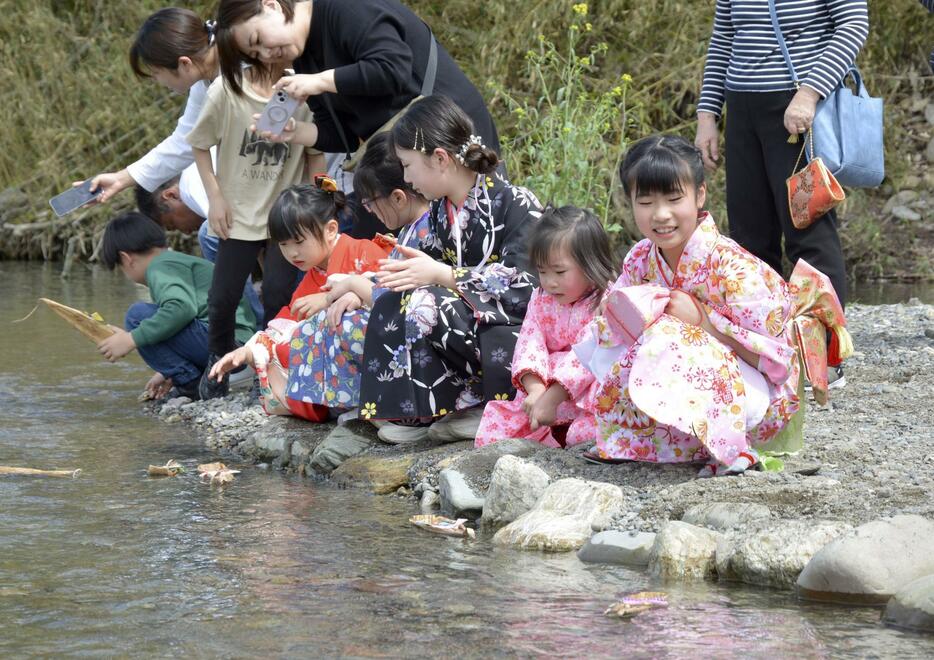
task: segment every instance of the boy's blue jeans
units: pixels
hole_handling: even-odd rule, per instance
[[[184,385],[200,378],[208,362],[208,330],[207,323],[195,319],[177,334],[163,342],[148,346],[138,347],[138,352],[149,367],[177,385]],[[137,302],[128,309],[125,320],[126,331],[131,331],[140,325],[142,321],[154,315],[159,306],[151,303]]]
[[[216,236],[211,236],[208,232],[209,225],[208,221],[204,221],[199,229],[198,236],[198,240],[203,257],[212,263],[215,263],[219,243],[220,239]],[[265,327],[263,316],[264,309],[253,286],[252,277],[248,278],[244,288],[244,294],[253,312],[257,322],[256,329],[261,329]]]

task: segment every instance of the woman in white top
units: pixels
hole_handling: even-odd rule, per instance
[[[193,160],[192,150],[185,138],[197,121],[209,86],[220,70],[214,39],[214,21],[205,21],[192,11],[180,8],[166,8],[153,13],[141,26],[130,49],[129,58],[134,73],[141,78],[149,78],[179,94],[189,94],[184,111],[172,133],[140,159],[118,172],[97,174],[93,180],[93,189],[103,189],[99,201],[105,203],[122,190],[138,183],[150,193],[166,181],[179,175]]]

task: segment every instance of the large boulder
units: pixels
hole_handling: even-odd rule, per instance
[[[533,508],[499,531],[493,536],[494,543],[525,549],[565,552],[579,549],[590,537],[595,529],[600,531],[622,510],[623,496],[621,489],[616,485],[570,478],[560,480],[549,485]]]
[[[378,442],[375,432],[370,425],[362,426],[357,423],[352,423],[345,426],[336,426],[314,449],[308,461],[308,465],[312,470],[321,474],[329,474],[349,458],[360,454],[373,446]]]
[[[853,532],[825,546],[808,563],[797,580],[798,593],[804,599],[850,604],[884,604],[903,587],[915,580],[934,573],[934,522],[917,515],[899,515],[890,519],[874,521],[856,528]]]
[[[749,503],[713,502],[694,505],[686,511],[682,517],[682,521],[694,525],[706,527],[721,531],[725,531],[758,520],[769,519],[771,514],[770,509],[763,504]]]
[[[349,458],[331,473],[331,480],[340,485],[366,488],[376,494],[386,494],[394,492],[400,487],[408,484],[408,471],[414,461],[414,455],[407,455],[399,457],[386,457],[366,455]]]
[[[714,575],[716,571],[716,555],[719,533],[681,521],[669,521],[657,534],[651,553],[649,563],[649,573],[663,577],[702,579]]]
[[[578,558],[583,562],[617,564],[633,566],[646,566],[649,562],[651,552],[657,534],[644,532],[624,532],[613,530],[606,530],[593,535],[581,549],[578,553]]]
[[[752,584],[791,588],[805,566],[820,549],[852,528],[849,524],[831,521],[784,520],[758,529],[749,529],[732,533],[720,538],[716,554],[716,565],[720,580],[734,580]]]
[[[485,497],[483,507],[483,522],[493,525],[501,525],[510,523],[532,508],[544,492],[550,481],[550,477],[540,468],[514,455],[504,455],[496,461],[490,480],[490,484]]]
[[[902,628],[930,632],[934,632],[934,573],[914,581],[900,589],[888,603],[883,616],[883,620],[886,624]]]

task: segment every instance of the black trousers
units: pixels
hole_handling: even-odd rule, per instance
[[[266,323],[275,317],[283,306],[288,305],[298,282],[298,270],[284,258],[277,244],[271,240],[251,241],[228,239],[219,241],[212,283],[208,298],[209,328],[208,337],[209,351],[219,357],[236,348],[235,337],[236,310],[243,293],[243,287],[257,260],[260,250],[265,247],[262,298]]]
[[[792,173],[802,144],[789,144],[787,132],[783,124],[783,115],[795,92],[754,93],[726,91],[727,112],[725,148],[728,222],[731,238],[782,274],[782,241],[784,237],[784,249],[792,265],[799,259],[803,259],[829,277],[841,302],[845,304],[847,289],[845,263],[837,227],[836,213],[831,211],[802,231],[792,225],[787,195],[786,180]]]

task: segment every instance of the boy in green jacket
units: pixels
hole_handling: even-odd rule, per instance
[[[99,343],[97,348],[105,358],[114,362],[136,349],[145,362],[156,372],[146,386],[146,390],[153,398],[162,398],[174,386],[180,396],[198,399],[198,382],[208,362],[208,298],[214,266],[207,260],[166,249],[166,232],[151,219],[137,212],[130,212],[113,219],[105,228],[100,255],[104,265],[112,270],[117,264],[131,281],[148,286],[153,303],[136,302],[127,311],[124,330],[115,327],[115,334]],[[255,317],[248,303],[242,298],[236,313],[236,340],[242,344],[251,337],[255,329]]]

